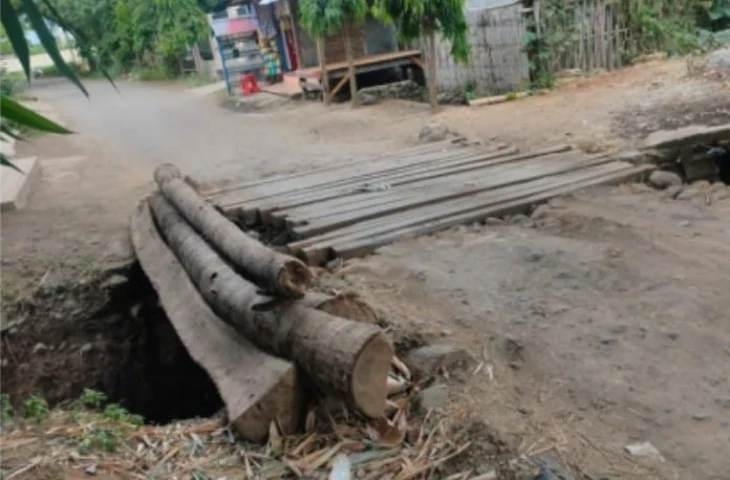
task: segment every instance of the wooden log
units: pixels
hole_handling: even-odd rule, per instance
[[[393,347],[380,329],[372,325],[339,318],[305,306],[296,301],[286,300],[277,301],[260,294],[256,286],[237,274],[185,221],[176,210],[164,197],[157,195],[148,199],[158,226],[171,249],[175,253],[206,301],[222,319],[232,324],[248,338],[265,351],[294,361],[324,393],[344,398],[353,408],[370,417],[378,417],[384,410],[386,395],[386,383]],[[268,308],[263,311],[260,307],[268,304]]]
[[[183,181],[181,173],[178,168],[170,164],[164,164],[156,169],[155,178],[163,194],[191,225],[234,265],[242,270],[242,273],[267,292],[282,296],[300,297],[311,283],[313,276],[310,270],[299,259],[273,251],[249,236],[224,216],[217,211],[214,206],[202,199],[192,187]]]
[[[370,305],[361,299],[357,293],[353,292],[345,292],[337,294],[333,296],[318,292],[308,292],[300,302],[305,306],[319,310],[334,316],[348,319],[369,324],[377,324],[377,315]]]
[[[131,238],[138,260],[157,293],[161,304],[175,330],[191,356],[208,374],[216,386],[225,406],[229,420],[244,438],[251,441],[261,441],[267,437],[270,423],[276,421],[285,434],[294,433],[301,423],[305,395],[300,375],[292,363],[262,352],[242,335],[215,315],[204,301],[175,255],[164,242],[155,226],[147,201],[142,201],[131,219]]]

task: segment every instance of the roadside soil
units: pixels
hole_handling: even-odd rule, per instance
[[[480,361],[493,365],[493,381],[482,370],[463,384],[452,382],[454,411],[473,412],[514,440],[517,452],[555,451],[575,473],[585,473],[590,478],[726,479],[730,441],[730,404],[727,365],[730,360],[730,327],[727,323],[727,272],[730,267],[730,203],[668,200],[641,185],[615,189],[597,189],[555,202],[535,228],[493,225],[468,227],[383,248],[378,254],[346,265],[331,278],[333,287],[346,286],[362,292],[403,330],[466,347]],[[425,105],[396,101],[354,109],[344,105],[297,104],[271,112],[239,113],[219,108],[212,99],[166,87],[124,83],[119,94],[105,84],[90,82],[90,103],[65,84],[40,85],[36,90],[78,134],[64,138],[44,136],[18,147],[21,154],[41,157],[42,174],[26,210],[2,215],[2,309],[51,286],[94,281],[99,271],[129,259],[131,253],[126,233],[128,217],[138,199],[149,190],[155,165],[170,160],[199,181],[221,183],[294,171],[384,152],[416,143],[418,131],[426,122],[441,121],[453,130],[475,139],[498,139],[526,149],[566,142],[591,152],[633,146],[654,129],[697,121],[716,122],[727,119],[728,97],[722,85],[688,77],[684,61],[650,63],[571,82],[547,95],[481,108],[450,107],[433,114]],[[621,450],[627,444],[650,440],[667,460],[630,458]],[[79,321],[61,303],[43,311],[43,322]]]

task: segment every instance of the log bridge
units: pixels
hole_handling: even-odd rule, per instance
[[[653,165],[636,165],[604,155],[585,155],[562,145],[524,153],[508,145],[481,146],[458,137],[383,155],[301,173],[236,184],[201,194],[174,165],[164,164],[154,172],[158,191],[140,202],[131,220],[131,237],[138,260],[158,294],[160,302],[191,357],[205,369],[217,387],[232,425],[248,440],[264,440],[273,424],[284,434],[294,433],[301,424],[306,399],[314,392],[341,398],[356,412],[370,418],[380,418],[385,410],[390,367],[396,363],[392,345],[377,325],[374,311],[353,295],[330,296],[309,291],[313,276],[309,265],[319,265],[338,257],[347,258],[366,254],[388,243],[491,217],[520,212],[537,203],[593,185],[621,181],[647,173]],[[240,227],[278,232],[282,249],[274,251]]]
[[[517,148],[505,144],[484,146],[457,137],[385,154],[310,171],[231,185],[207,192],[205,196],[230,218],[247,228],[276,232],[280,245],[309,265],[322,265],[338,257],[344,259],[365,255],[386,244],[416,236],[429,234],[458,225],[482,221],[488,217],[517,214],[551,198],[595,185],[619,182],[642,175],[656,167],[649,165],[635,165],[606,154],[591,155],[572,150],[570,146],[562,145],[521,153]]]

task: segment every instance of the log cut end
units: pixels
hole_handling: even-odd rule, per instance
[[[354,403],[359,411],[372,418],[377,418],[383,414],[387,395],[387,379],[392,357],[394,353],[393,347],[384,334],[378,332],[370,338],[368,342],[364,345],[356,359],[351,378],[351,389]]]
[[[283,268],[280,272],[277,279],[275,289],[278,292],[288,292],[294,296],[302,296],[310,286],[313,280],[313,275],[310,269],[303,263],[296,259],[292,258],[284,263]]]
[[[179,179],[184,178],[179,168],[172,164],[168,163],[164,163],[156,168],[154,174],[155,181],[159,184],[161,184],[172,179]]]

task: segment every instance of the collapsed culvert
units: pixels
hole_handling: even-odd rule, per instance
[[[655,162],[661,171],[674,173],[681,179],[682,183],[690,183],[700,181],[730,185],[730,124],[711,127],[699,126],[695,125],[677,130],[656,132],[647,138],[644,148],[639,154],[641,161]],[[677,182],[676,178],[671,181],[669,176],[654,175],[658,178],[663,178],[663,181],[650,183],[659,188],[666,188],[668,180],[674,186]]]
[[[42,396],[51,407],[68,405],[80,397],[86,388],[103,392],[110,403],[118,403],[133,414],[141,415],[147,423],[162,424],[177,420],[211,416],[220,410],[223,405],[215,386],[206,373],[189,355],[159,304],[156,293],[136,263],[122,273],[84,284],[43,286],[30,298],[5,308],[2,335],[2,393],[7,394],[17,411],[22,411],[23,402],[33,395]]]

